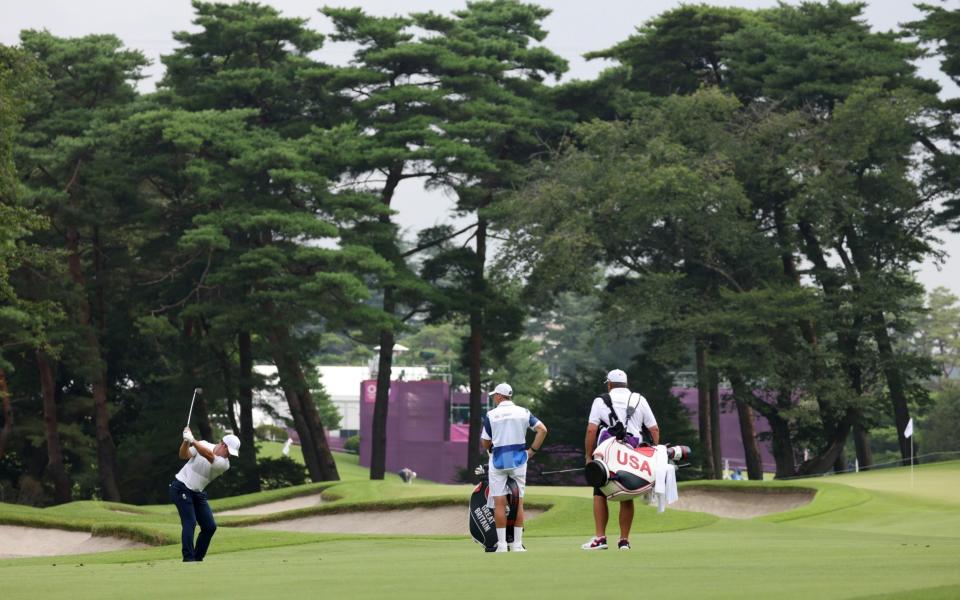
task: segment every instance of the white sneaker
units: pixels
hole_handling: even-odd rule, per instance
[[[510,546],[510,551],[513,552],[525,552],[527,551],[525,547],[521,544],[514,544]]]
[[[586,543],[582,544],[581,548],[585,550],[603,550],[608,548],[607,541],[605,537],[601,537],[599,538],[595,537]]]
[[[498,543],[495,552],[499,553],[501,552],[505,553],[508,552],[508,545],[504,543],[505,544],[502,544]]]

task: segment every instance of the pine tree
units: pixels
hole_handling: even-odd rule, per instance
[[[506,341],[516,336],[522,319],[515,307],[487,283],[488,238],[495,223],[492,213],[501,194],[510,189],[521,175],[523,165],[545,149],[545,144],[560,137],[566,122],[563,116],[550,108],[548,90],[543,82],[548,76],[559,77],[566,69],[565,61],[542,46],[533,45],[547,37],[540,24],[551,11],[514,0],[495,0],[487,2],[473,2],[449,18],[432,13],[414,15],[417,25],[433,34],[425,41],[441,51],[434,72],[443,93],[439,126],[445,139],[465,142],[469,147],[450,152],[432,182],[449,188],[457,195],[457,210],[462,214],[476,214],[477,224],[471,235],[475,243],[473,251],[458,250],[434,261],[434,269],[447,262],[446,270],[458,273],[459,288],[451,297],[450,307],[468,317],[470,332],[466,350],[470,390],[470,431],[468,443],[468,468],[479,464],[482,388],[483,384],[482,357],[486,342],[496,346],[498,335]]]
[[[244,357],[239,367],[241,423],[248,423],[251,398],[247,337],[257,331],[263,349],[278,368],[283,389],[300,436],[308,470],[315,481],[338,478],[326,440],[326,434],[304,372],[309,345],[298,332],[306,324],[322,320],[335,324],[344,307],[316,292],[328,276],[331,296],[343,292],[343,305],[353,308],[358,292],[348,265],[365,257],[346,241],[346,228],[366,218],[355,213],[367,201],[355,195],[338,199],[326,191],[326,179],[337,175],[341,160],[324,145],[333,141],[310,128],[337,120],[337,113],[307,87],[311,72],[324,68],[308,56],[322,44],[323,36],[306,28],[304,19],[285,18],[271,7],[246,2],[230,5],[194,2],[200,32],[174,34],[182,46],[162,59],[168,70],[162,84],[164,100],[190,111],[249,109],[256,112],[234,118],[231,129],[238,133],[219,160],[236,161],[234,165],[220,164],[234,195],[212,199],[194,218],[195,230],[186,232],[180,247],[203,253],[202,248],[216,259],[205,276],[220,290],[230,290],[228,303],[216,294],[198,313],[220,339],[236,339]],[[324,238],[341,238],[345,241],[339,252],[312,246]],[[228,213],[219,219],[214,207],[222,202]],[[199,190],[204,197],[216,193],[213,184]],[[273,287],[285,276],[286,294]],[[252,430],[240,429],[247,438],[252,452]],[[237,129],[245,118],[250,124],[249,132]],[[235,167],[246,160],[246,175]],[[306,290],[312,286],[316,295],[311,299]],[[295,240],[311,240],[306,247]],[[249,145],[246,140],[255,140],[259,147]],[[271,264],[278,272],[269,274]]]
[[[444,97],[433,72],[441,50],[413,38],[410,18],[369,16],[359,9],[338,9],[327,7],[320,11],[332,20],[335,28],[333,40],[356,43],[358,47],[349,66],[322,72],[320,89],[328,90],[340,98],[359,129],[366,132],[361,145],[350,158],[347,182],[351,189],[376,196],[383,208],[377,228],[365,232],[378,252],[393,264],[393,275],[383,281],[382,307],[391,320],[376,334],[379,347],[376,397],[373,417],[370,474],[371,479],[382,479],[385,474],[388,403],[396,334],[403,322],[423,312],[431,291],[416,275],[407,261],[419,248],[403,248],[390,208],[399,186],[407,180],[423,180],[435,176],[435,164],[442,164],[461,143],[443,137],[437,132],[438,106]]]
[[[104,304],[96,301],[104,295],[104,235],[117,211],[110,203],[118,201],[117,185],[123,186],[122,177],[111,177],[109,166],[98,162],[98,148],[104,143],[98,132],[103,124],[123,116],[136,95],[133,85],[146,61],[141,52],[125,49],[119,39],[111,35],[93,35],[72,39],[58,38],[47,32],[26,31],[21,34],[22,47],[42,65],[50,79],[48,88],[31,106],[18,147],[18,169],[27,189],[27,198],[50,218],[55,229],[62,233],[68,273],[77,291],[71,311],[83,340],[82,359],[72,347],[64,357],[92,388],[100,492],[106,500],[120,500],[115,446],[110,427],[110,394],[104,342],[105,329],[110,317]],[[41,356],[42,381],[48,385],[56,368],[48,355]]]

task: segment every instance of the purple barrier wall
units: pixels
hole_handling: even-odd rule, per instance
[[[449,440],[452,442],[467,442],[469,437],[469,425],[459,424],[450,424],[450,436]]]
[[[390,388],[387,431],[386,470],[392,473],[406,467],[416,472],[420,478],[441,482],[455,482],[457,470],[466,466],[466,443],[450,441],[449,404],[449,385],[441,381],[392,381]],[[370,466],[372,421],[377,385],[373,379],[361,383],[360,440],[359,465]]]
[[[728,389],[721,389],[721,412],[720,416],[721,454],[723,458],[728,460],[731,468],[737,468],[746,469],[745,455],[743,447],[738,415],[732,401],[727,401],[732,392]],[[678,398],[688,412],[694,430],[698,430],[698,390],[694,388],[684,388],[676,387],[671,389],[671,393]],[[775,462],[772,452],[772,443],[768,440],[758,442],[764,471],[772,472],[776,470]],[[755,431],[759,439],[760,433],[769,433],[770,429],[768,422],[754,410],[754,421]]]

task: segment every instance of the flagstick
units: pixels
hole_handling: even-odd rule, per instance
[[[910,438],[911,442],[911,451],[910,455],[911,465],[911,489],[915,488],[914,487],[914,462],[915,464],[914,455],[914,437],[912,434]]]

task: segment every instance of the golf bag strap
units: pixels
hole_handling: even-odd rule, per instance
[[[612,400],[609,393],[605,393],[600,396],[609,412],[607,427],[614,427],[619,421],[612,404]]]
[[[640,393],[632,393],[628,399],[627,407],[626,412],[626,421],[628,424],[639,405]],[[637,398],[637,402],[635,405],[631,405],[630,402],[635,395]]]
[[[609,411],[609,421],[608,426],[611,427],[615,426],[619,421],[612,404],[612,399],[609,393],[605,393],[600,396]],[[628,400],[626,412],[626,421],[628,424],[639,405],[640,393],[631,393],[630,397]],[[634,396],[636,396],[638,400],[635,405],[631,405],[630,401],[633,400]]]

